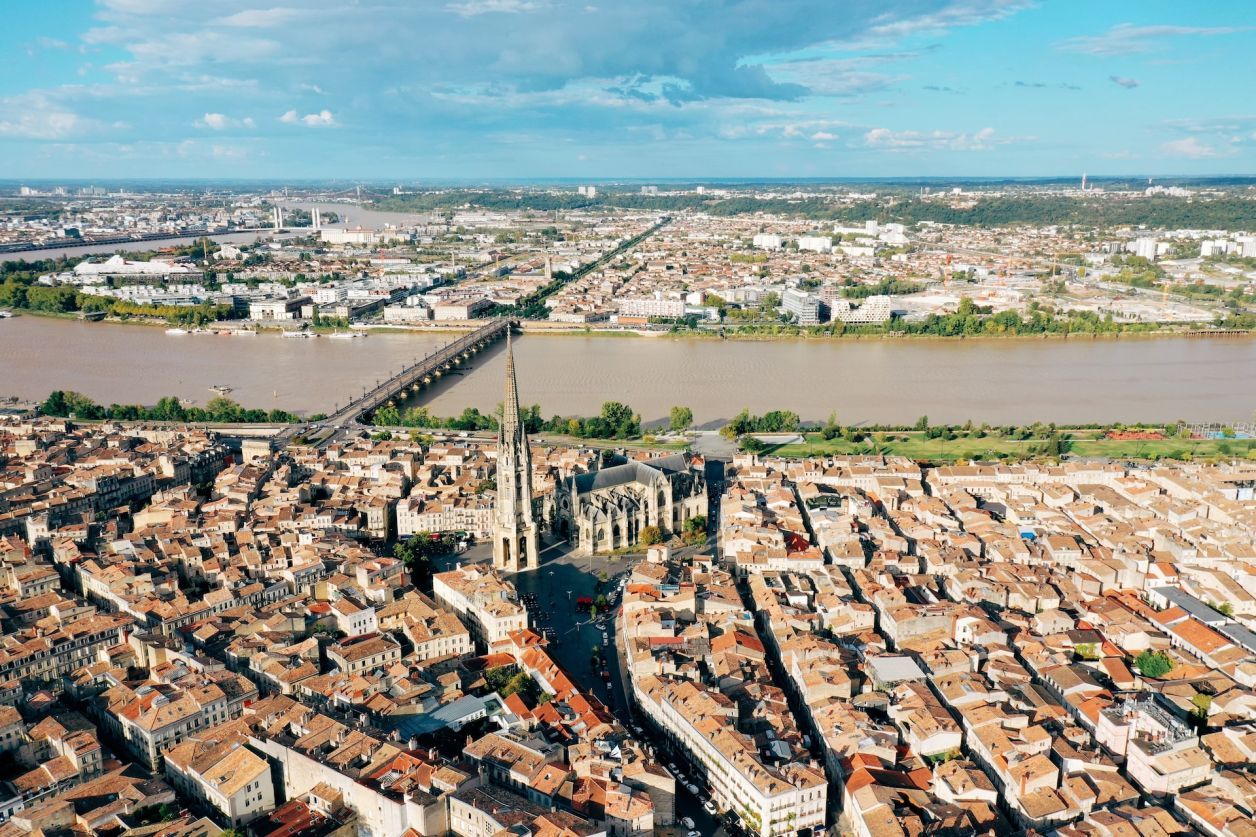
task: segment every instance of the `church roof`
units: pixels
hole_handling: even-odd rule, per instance
[[[575,493],[583,493],[633,483],[650,484],[656,482],[662,476],[667,476],[688,470],[688,461],[684,454],[677,453],[644,461],[633,461],[587,473],[579,474],[574,477]]]

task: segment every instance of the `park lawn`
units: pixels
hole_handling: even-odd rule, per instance
[[[1170,439],[1149,441],[1133,440],[1079,439],[1069,442],[1069,453],[1080,456],[1104,456],[1118,458],[1152,459],[1159,458],[1178,458],[1188,453],[1194,458],[1202,458],[1230,456],[1251,458],[1256,452],[1256,440],[1244,439],[1214,440]]]
[[[929,439],[922,433],[893,432],[888,434],[897,440],[884,442],[883,448],[888,455],[898,455],[916,459],[951,460],[989,457],[999,453],[1021,457],[1029,456],[1042,439],[1014,440],[988,435],[983,438]],[[847,455],[865,453],[869,450],[869,441],[854,443],[838,438],[826,441],[818,434],[807,434],[805,443],[784,445],[768,449],[765,453],[794,457],[832,455]],[[904,435],[908,437],[904,442],[896,439]]]
[[[1061,432],[1062,438],[1066,437],[1067,452],[1075,456],[1141,459],[1178,458],[1185,454],[1198,458],[1227,456],[1256,457],[1256,440],[1192,440],[1188,439],[1142,440],[1114,440],[1102,438],[1098,430],[1075,430]],[[1010,439],[988,434],[985,438],[962,437],[951,440],[929,439],[922,433],[898,431],[885,434],[895,439],[880,446],[886,455],[898,455],[918,460],[949,461],[964,459],[989,459],[1001,454],[1009,458],[1030,458],[1039,455],[1044,438]],[[787,457],[866,454],[870,449],[870,441],[854,443],[842,439],[824,440],[819,434],[809,433],[803,443],[770,447],[763,453]]]

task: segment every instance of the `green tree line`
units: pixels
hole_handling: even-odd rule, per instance
[[[378,208],[393,211],[421,211],[475,207],[488,209],[552,211],[591,208],[616,208],[664,211],[699,210],[717,216],[767,213],[816,220],[858,223],[868,220],[914,224],[925,222],[986,227],[1020,224],[1101,227],[1146,225],[1151,228],[1248,230],[1256,226],[1256,200],[1229,192],[1216,197],[1124,196],[1110,194],[1092,198],[1057,195],[994,195],[977,197],[973,202],[955,206],[946,201],[891,194],[876,199],[841,203],[822,197],[799,199],[744,196],[725,198],[694,194],[647,196],[609,189],[592,198],[574,194],[560,194],[547,191],[455,190],[386,197],[377,203]]]
[[[642,435],[641,417],[628,406],[619,402],[609,401],[603,404],[600,414],[592,417],[566,417],[555,415],[548,419],[542,417],[539,405],[520,408],[520,421],[528,433],[548,432],[593,439],[626,439]],[[371,420],[375,426],[392,427],[439,428],[462,431],[476,431],[495,430],[499,427],[499,415],[482,413],[478,408],[469,407],[456,417],[435,417],[427,407],[420,406],[402,410],[392,405],[386,405],[375,412]]]
[[[5,271],[5,279],[0,285],[0,307],[47,313],[64,314],[80,312],[102,312],[109,316],[125,319],[133,317],[157,318],[173,324],[198,326],[206,323],[231,318],[232,307],[207,303],[193,306],[153,305],[132,302],[85,293],[72,286],[49,286],[36,283],[38,271]]]
[[[163,397],[153,406],[111,404],[107,406],[98,404],[88,397],[73,391],[54,390],[40,407],[40,413],[47,416],[85,420],[144,420],[177,422],[252,423],[296,423],[301,420],[298,416],[283,410],[246,409],[230,398],[220,396],[209,400],[205,407],[185,406],[174,396]]]

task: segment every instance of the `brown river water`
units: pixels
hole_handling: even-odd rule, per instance
[[[842,422],[910,422],[925,413],[934,421],[998,423],[1175,420],[1234,422],[1250,420],[1256,407],[1256,338],[1207,339],[895,341],[728,341],[586,335],[549,336],[529,333],[514,341],[521,401],[540,405],[544,415],[591,415],[612,398],[630,404],[647,422],[664,418],[673,404],[690,406],[699,424],[716,425],[745,407],[757,413],[775,409],[792,409],[807,419],[822,419],[835,410]],[[450,333],[376,333],[359,340],[286,339],[270,333],[251,337],[165,334],[163,328],[42,318],[26,315],[0,321],[0,395],[42,400],[53,389],[77,390],[103,403],[151,403],[168,394],[204,404],[215,384],[232,387],[231,397],[248,407],[279,407],[301,412],[328,411],[379,379],[454,338]],[[503,353],[501,343],[472,358],[460,374],[452,374],[418,397],[438,415],[453,415],[470,405],[489,412],[502,398]]]

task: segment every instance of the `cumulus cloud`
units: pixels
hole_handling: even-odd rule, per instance
[[[150,75],[166,75],[174,66],[211,65],[297,88],[325,56],[353,56],[337,65],[337,83],[318,83],[359,93],[404,64],[406,82],[418,88],[491,86],[503,93],[559,89],[576,81],[595,78],[677,79],[666,100],[673,103],[719,99],[797,100],[812,91],[843,93],[885,86],[888,80],[851,62],[877,63],[875,55],[834,62],[815,57],[793,68],[793,77],[779,77],[751,57],[788,55],[821,45],[829,52],[870,36],[884,43],[918,33],[940,34],[951,28],[1002,18],[1026,4],[1018,0],[912,0],[906,7],[854,6],[834,15],[831,0],[799,0],[783,5],[771,0],[744,0],[731,6],[720,0],[635,0],[631,3],[590,6],[571,0],[461,0],[400,4],[378,0],[359,0],[352,14],[344,15],[341,0],[317,0],[256,8],[241,1],[225,16],[220,4],[191,0],[97,0],[107,7],[89,38],[124,50],[131,57],[112,66],[118,77],[135,83]],[[422,41],[426,60],[413,62],[407,44]],[[155,2],[161,13],[144,12]]]
[[[106,125],[98,120],[83,116],[42,93],[32,93],[12,97],[0,98],[0,137],[41,140],[60,140],[105,129]]]
[[[1109,77],[1112,82],[1126,89],[1132,89],[1138,87],[1140,83],[1139,81],[1133,78],[1116,75],[1113,75]]]
[[[317,112],[301,115],[294,109],[290,109],[279,117],[279,121],[288,124],[300,124],[312,127],[319,127],[332,126],[336,124],[334,116],[330,110],[326,109]]]
[[[1160,148],[1164,153],[1174,156],[1196,159],[1202,159],[1223,156],[1222,152],[1216,148],[1200,140],[1195,136],[1163,143]]]
[[[253,128],[255,123],[252,117],[234,118],[220,112],[207,112],[193,123],[195,127],[205,129],[219,131],[242,127],[247,128]]]

